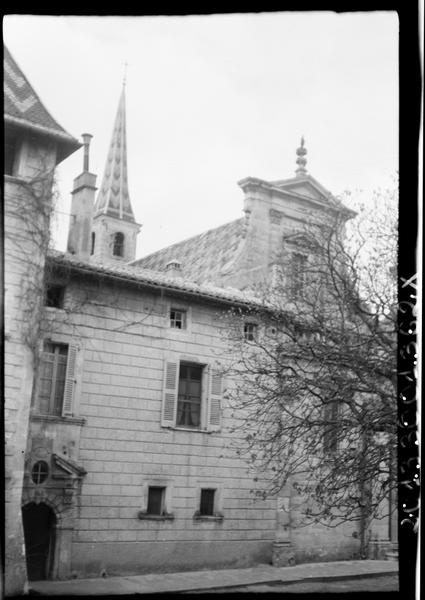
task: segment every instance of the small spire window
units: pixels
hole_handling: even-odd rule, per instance
[[[95,241],[96,235],[95,237],[95,232],[92,232],[91,235],[91,248],[90,255],[93,255],[94,253],[95,245]]]
[[[124,235],[122,232],[118,232],[114,234],[113,241],[113,254],[114,256],[123,257],[124,255]]]

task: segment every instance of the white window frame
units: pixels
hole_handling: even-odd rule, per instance
[[[190,335],[192,332],[192,307],[180,302],[167,301],[166,306],[166,322],[165,327],[167,334],[171,336],[172,339],[189,339]],[[171,310],[181,311],[186,313],[186,327],[181,329],[171,327],[170,321],[171,319]]]
[[[214,479],[203,478],[196,480],[196,489],[195,502],[194,519],[200,521],[213,521],[222,520],[224,516],[223,510],[224,496],[223,482],[214,480]],[[200,515],[201,489],[215,489],[214,502],[214,511],[213,515]]]
[[[141,509],[138,515],[139,519],[154,520],[165,520],[174,518],[173,509],[172,511],[174,490],[173,481],[167,478],[153,477],[145,481],[142,488],[141,505]],[[163,503],[162,515],[151,514],[147,512],[148,507],[149,489],[152,487],[160,487],[165,488]]]
[[[54,335],[45,335],[39,342],[40,369],[43,355],[45,342],[53,344],[60,344],[68,346],[67,365],[65,376],[65,381],[64,396],[62,402],[62,410],[60,415],[55,415],[51,412],[45,413],[40,412],[39,405],[39,399],[41,370],[38,371],[36,381],[34,387],[32,413],[47,418],[65,419],[70,418],[77,417],[79,413],[83,364],[83,348],[81,342],[69,336],[56,334]],[[73,369],[73,373],[69,373],[70,360],[74,360]],[[65,405],[66,401],[66,394],[68,394],[68,406]]]
[[[160,426],[182,431],[189,431],[194,433],[219,431],[221,428],[223,405],[224,379],[219,370],[217,365],[212,362],[195,357],[183,355],[168,355],[164,357],[163,377],[163,392],[161,406]],[[203,368],[201,388],[200,427],[196,428],[182,427],[177,424],[178,389],[180,369],[180,363],[187,363],[198,365]]]

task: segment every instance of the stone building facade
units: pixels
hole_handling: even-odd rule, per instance
[[[353,524],[329,532],[321,528],[293,531],[289,515],[297,503],[289,488],[278,499],[254,500],[252,493],[263,481],[254,481],[244,461],[233,451],[238,435],[230,430],[240,417],[232,412],[226,391],[239,384],[226,374],[224,316],[230,307],[251,308],[257,303],[249,287],[272,276],[277,251],[294,252],[300,230],[319,215],[339,213],[348,218],[353,214],[306,172],[304,142],[299,146],[296,177],[269,182],[250,177],[238,182],[245,195],[244,217],[140,259],[135,259],[136,236],[140,228],[133,216],[127,181],[125,91],[123,87],[101,186],[96,197],[96,176],[89,172],[89,135],[85,133],[83,171],[74,181],[67,253],[49,252],[45,270],[46,286],[37,345],[38,362],[35,368],[25,463],[22,502],[29,579],[101,576],[162,570],[240,566],[275,560],[277,564],[290,564],[294,561],[354,558],[359,550],[358,532]]]
[[[25,450],[27,441],[29,412],[33,386],[35,362],[34,347],[38,341],[37,329],[42,305],[45,257],[49,239],[49,220],[53,205],[53,184],[55,166],[77,149],[81,145],[53,119],[5,46],[4,49],[4,120],[5,142],[4,213],[5,223],[4,249],[5,331],[4,373],[5,455],[5,590],[6,594],[21,593],[26,579],[25,557],[21,515],[21,505]]]

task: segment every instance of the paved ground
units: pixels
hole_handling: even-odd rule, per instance
[[[260,584],[230,588],[217,589],[204,591],[203,593],[267,593],[306,594],[313,593],[318,594],[357,592],[357,593],[374,592],[397,592],[399,588],[397,575],[381,575],[372,577],[354,578],[341,580],[311,581],[306,581],[298,583],[282,583]],[[197,592],[182,592],[185,594],[192,594]]]
[[[320,563],[312,563],[280,568],[266,565],[251,568],[196,571],[187,572],[152,574],[145,575],[59,581],[45,581],[31,582],[29,587],[32,593],[48,596],[74,596],[148,594],[156,593],[220,591],[224,588],[238,590],[253,585],[284,584],[293,591],[295,585],[309,584],[310,590],[319,583],[335,581],[335,579],[371,578],[383,576],[397,577],[399,564],[395,561],[358,560],[360,561],[344,561]]]

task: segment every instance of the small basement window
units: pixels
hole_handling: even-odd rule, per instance
[[[38,461],[32,466],[31,477],[33,482],[37,485],[41,484],[47,479],[49,471],[48,464],[44,461]]]
[[[177,329],[186,329],[187,325],[187,312],[184,310],[171,308],[170,313],[170,327]]]
[[[214,502],[216,489],[201,489],[200,503],[199,516],[214,516]]]
[[[65,286],[59,285],[50,285],[47,287],[46,294],[45,305],[48,307],[63,308],[64,295],[65,291]]]
[[[254,323],[245,323],[244,326],[244,339],[248,341],[255,341],[256,337],[257,337],[258,325]]]
[[[156,515],[160,516],[164,513],[165,505],[165,487],[150,486],[148,490],[148,497],[147,514],[152,515]]]

